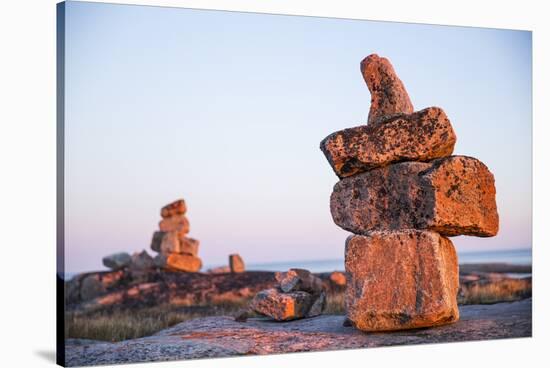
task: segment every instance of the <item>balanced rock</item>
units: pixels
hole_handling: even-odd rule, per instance
[[[337,225],[356,234],[367,234],[372,231],[385,230],[418,229],[429,229],[447,236],[464,235],[471,235],[484,237],[497,235],[498,229],[498,216],[495,197],[496,193],[493,175],[483,163],[476,159],[463,156],[452,156],[427,163],[419,162],[407,162],[394,164],[342,179],[334,187],[330,204],[333,219]]]
[[[178,233],[174,231],[170,232],[157,231],[153,235],[151,245],[151,249],[157,252],[167,255],[171,253],[189,254],[190,255],[197,256],[200,242],[197,240]]]
[[[456,252],[451,241],[435,232],[427,231],[405,230],[393,232],[376,232],[366,236],[350,236],[346,242],[345,265],[349,278],[345,297],[347,317],[356,328],[365,331],[383,331],[409,329],[447,324],[458,320],[459,314],[456,298],[458,290],[458,266]]]
[[[177,232],[180,234],[185,234],[189,233],[190,229],[189,222],[185,215],[176,215],[169,217],[165,218],[159,222],[159,229],[164,232]]]
[[[151,243],[151,248],[153,251],[160,252],[161,246],[162,241],[166,233],[166,232],[161,231],[157,231],[153,233],[153,235]]]
[[[171,217],[177,215],[181,215],[185,214],[187,209],[185,201],[182,199],[173,202],[161,208],[161,216],[162,218],[166,218]]]
[[[250,304],[250,308],[259,313],[270,317],[278,321],[287,321],[301,318],[310,317],[321,314],[324,307],[325,299],[325,295],[315,295],[302,291],[295,291],[287,293],[282,292],[275,288],[271,288],[258,292],[252,300]]]
[[[309,271],[304,269],[293,268],[286,272],[276,272],[275,277],[280,284],[280,288],[283,292],[304,291],[311,293],[320,293],[323,289],[323,283],[321,279],[313,274]]]
[[[180,253],[180,244],[177,232],[173,231],[164,232],[160,246],[159,253],[167,255],[171,253]]]
[[[166,263],[165,267],[169,269],[174,270],[186,272],[198,272],[202,266],[202,262],[200,258],[190,255],[186,254],[170,253],[166,259]]]
[[[431,107],[411,114],[394,116],[378,126],[370,124],[342,130],[331,134],[321,142],[321,149],[335,172],[340,178],[346,177],[395,162],[404,161],[426,161],[451,155],[456,141],[456,136],[450,123],[444,111],[436,107]]]
[[[194,256],[198,256],[198,252],[200,243],[199,240],[192,238],[180,235],[178,238],[179,244],[179,253],[186,254]]]
[[[103,264],[108,268],[115,270],[121,269],[121,268],[129,266],[131,262],[131,257],[128,253],[124,252],[119,252],[121,253],[117,253],[104,257],[102,260]]]
[[[393,67],[388,59],[379,56],[375,54],[371,54],[362,61],[360,66],[361,72],[371,94],[371,104],[368,119],[368,124],[375,124],[380,122],[386,118],[398,114],[409,114],[414,111],[412,103],[402,82],[396,74]]]

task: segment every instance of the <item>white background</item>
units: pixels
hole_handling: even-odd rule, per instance
[[[54,364],[55,348],[55,80],[55,1],[45,0],[29,1],[2,1],[0,13],[0,163],[0,244],[2,248],[0,288],[0,361],[2,367],[39,367]],[[115,1],[119,3],[147,4],[288,14],[505,28],[533,30],[534,90],[534,226],[533,249],[534,275],[534,338],[528,339],[397,347],[323,353],[309,353],[150,364],[156,367],[216,367],[222,364],[227,367],[334,366],[340,365],[389,366],[404,364],[408,366],[439,367],[497,366],[501,367],[540,366],[548,364],[544,348],[549,346],[548,259],[547,210],[548,206],[548,132],[550,99],[546,91],[549,84],[550,55],[547,48],[550,44],[548,14],[544,1],[406,1],[386,1],[369,3],[365,1],[266,0],[182,1]]]

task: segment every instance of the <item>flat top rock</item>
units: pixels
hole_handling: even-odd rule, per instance
[[[101,343],[71,339],[66,342],[66,366],[73,366],[205,358],[223,357],[256,354],[268,354],[311,351],[321,351],[386,346],[509,338],[528,337],[532,336],[532,299],[525,299],[520,302],[464,306],[460,308],[461,319],[455,324],[432,328],[386,333],[364,333],[352,327],[343,327],[345,316],[325,315],[312,318],[287,322],[275,322],[259,318],[250,319],[245,323],[236,322],[232,317],[212,317],[200,318],[178,324],[149,337],[113,343]]]

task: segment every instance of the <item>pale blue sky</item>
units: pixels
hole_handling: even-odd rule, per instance
[[[200,254],[205,264],[226,263],[228,253],[239,252],[248,263],[342,258],[347,232],[338,228],[331,219],[328,198],[337,179],[319,148],[319,141],[334,131],[366,122],[371,97],[359,71],[359,61],[372,52],[389,58],[407,88],[416,110],[438,105],[447,112],[458,138],[454,153],[474,156],[485,162],[495,175],[501,230],[495,238],[452,237],[459,251],[524,248],[531,246],[531,32],[288,16],[90,3],[68,2],[66,10],[66,270],[72,272],[102,268],[101,257],[111,252],[147,249],[160,217],[159,207],[177,198],[186,198],[192,236],[201,241]]]

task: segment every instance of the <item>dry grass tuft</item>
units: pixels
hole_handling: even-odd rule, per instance
[[[118,341],[148,336],[181,322],[200,317],[210,316],[235,315],[247,304],[248,300],[244,299],[236,302],[228,302],[214,303],[210,305],[183,306],[171,305],[163,305],[155,307],[145,307],[140,309],[124,310],[115,310],[87,313],[71,312],[65,314],[65,338],[77,338],[107,341]]]
[[[463,305],[472,304],[492,304],[500,302],[507,302],[519,300],[526,298],[531,297],[532,293],[532,284],[531,279],[502,279],[504,280],[495,281],[488,283],[474,283],[470,285],[463,285],[459,294],[458,303]]]
[[[329,293],[327,296],[327,301],[325,309],[322,314],[332,314],[341,315],[345,314],[345,292],[341,292]]]

